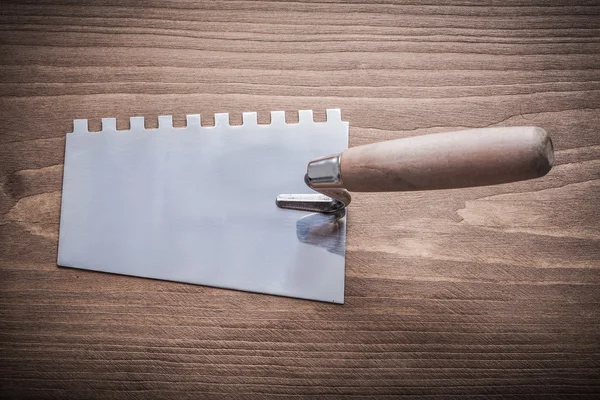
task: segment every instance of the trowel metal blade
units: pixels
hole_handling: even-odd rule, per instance
[[[115,119],[102,119],[102,132],[88,132],[86,120],[75,120],[73,133],[67,134],[60,228],[58,265],[93,270],[339,303],[344,302],[345,233],[345,216],[316,214],[279,209],[274,200],[280,193],[313,193],[302,181],[309,159],[343,151],[348,145],[348,123],[341,121],[339,110],[327,110],[327,122],[313,123],[312,111],[300,111],[298,124],[286,124],[284,112],[272,112],[270,125],[258,125],[255,113],[244,113],[242,126],[229,126],[229,114],[215,114],[215,127],[201,127],[199,115],[188,115],[186,128],[173,128],[170,115],[159,117],[159,129],[144,129],[144,118],[131,118],[131,129],[117,132]]]

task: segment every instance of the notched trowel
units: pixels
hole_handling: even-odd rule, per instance
[[[117,130],[114,118],[103,119],[101,132],[88,132],[87,120],[74,120],[74,132],[67,134],[59,243],[58,265],[64,266],[338,303],[344,302],[346,210],[351,198],[349,191],[396,191],[442,189],[495,184],[538,177],[548,172],[553,162],[551,141],[541,128],[531,127],[490,128],[406,138],[347,149],[349,123],[341,121],[340,110],[327,110],[327,122],[313,122],[312,111],[300,111],[298,124],[286,124],[284,112],[272,112],[270,125],[257,124],[256,113],[244,113],[242,126],[230,126],[228,114],[215,114],[215,127],[201,127],[199,115],[188,115],[186,128],[173,128],[171,116],[160,116],[158,129],[145,129],[143,117],[130,118],[130,130]]]

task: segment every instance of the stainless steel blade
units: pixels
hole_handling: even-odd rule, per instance
[[[327,122],[313,122],[312,111],[300,111],[298,124],[285,123],[285,112],[272,112],[270,125],[258,125],[255,113],[244,113],[242,126],[230,126],[228,114],[215,114],[215,127],[201,127],[199,115],[188,115],[186,128],[173,128],[171,116],[160,116],[158,129],[145,129],[143,117],[131,117],[131,129],[117,132],[115,119],[102,119],[102,132],[88,132],[86,120],[75,120],[73,133],[67,134],[58,260],[58,265],[71,267],[339,303],[344,302],[345,216],[317,214],[279,209],[273,200],[281,193],[315,193],[305,185],[303,179],[308,161],[319,156],[344,151],[348,142],[348,123],[341,121],[340,110],[327,110]]]

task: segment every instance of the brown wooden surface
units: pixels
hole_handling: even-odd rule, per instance
[[[11,398],[245,398],[250,397],[289,398],[305,395],[352,397],[409,395],[440,398],[495,395],[596,397],[600,392],[600,9],[598,1],[552,1],[453,2],[385,1],[381,4],[330,2],[152,2],[143,6],[130,1],[62,1],[0,3],[0,397]],[[75,118],[90,118],[91,128],[99,128],[101,117],[118,117],[118,128],[126,128],[129,116],[143,115],[155,126],[158,114],[173,114],[177,124],[183,124],[185,113],[202,113],[206,121],[215,112],[231,112],[233,121],[241,121],[241,111],[258,111],[260,122],[268,122],[268,110],[314,109],[321,120],[328,107],[339,107],[351,125],[350,146],[426,133],[487,126],[538,125],[550,132],[556,148],[556,167],[542,180],[456,191],[356,195],[350,210],[347,245],[346,302],[343,306],[59,268],[56,259],[64,136]]]

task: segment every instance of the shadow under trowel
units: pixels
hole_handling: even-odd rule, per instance
[[[341,256],[345,256],[345,240],[346,232],[345,228],[346,214],[345,210],[341,210],[334,214],[316,213],[312,213],[298,220],[296,224],[296,228],[297,236],[300,242],[324,248],[330,252]]]

